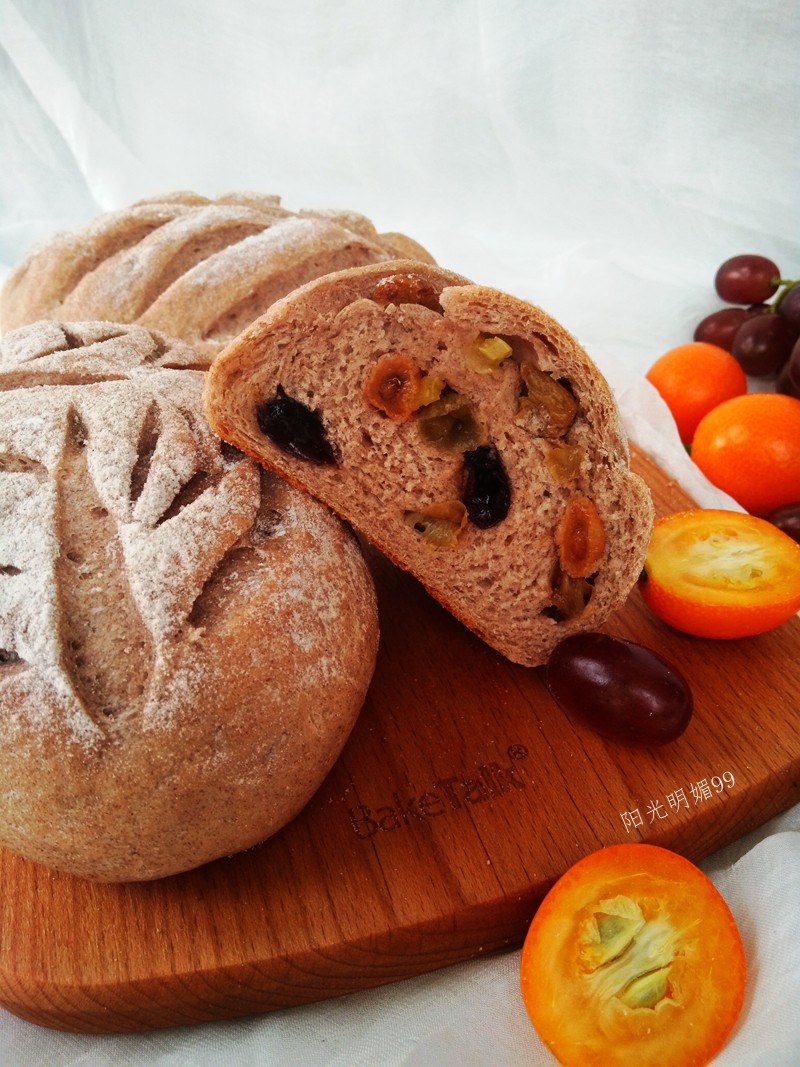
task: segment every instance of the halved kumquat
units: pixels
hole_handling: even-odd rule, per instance
[[[655,521],[640,587],[643,600],[658,617],[680,631],[702,637],[728,639],[760,634],[784,623],[800,609],[800,545],[768,521],[743,513],[718,509],[691,509]]]
[[[744,948],[733,914],[712,882],[690,860],[658,846],[627,841],[597,850],[575,863],[551,888],[533,918],[520,955],[520,985],[525,1008],[542,1041],[565,1067],[700,1067],[709,1063],[726,1043],[743,1007],[747,970]]]

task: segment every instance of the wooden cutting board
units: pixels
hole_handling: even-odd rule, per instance
[[[682,739],[660,750],[636,750],[602,740],[567,720],[543,687],[542,672],[512,665],[488,648],[432,601],[415,581],[374,556],[383,637],[375,679],[357,726],[339,761],[307,808],[293,823],[257,849],[183,875],[147,884],[97,885],[54,873],[0,850],[0,1004],[27,1019],[50,1027],[87,1032],[133,1031],[249,1014],[334,996],[399,979],[520,943],[538,902],[560,873],[588,852],[613,842],[645,840],[671,848],[697,861],[800,800],[800,619],[759,638],[717,643],[679,635],[649,615],[636,590],[606,629],[649,645],[680,666],[694,689],[696,715]],[[633,464],[650,484],[659,513],[666,514],[688,505],[686,495],[638,451]]]

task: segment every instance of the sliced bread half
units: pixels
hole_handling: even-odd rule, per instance
[[[610,388],[587,354],[557,322],[535,306],[431,265],[402,261],[347,270],[316,280],[281,300],[226,348],[210,371],[205,390],[206,414],[219,435],[329,505],[400,566],[412,572],[440,602],[490,645],[520,664],[541,665],[562,636],[599,626],[626,598],[641,570],[654,514],[648,488],[629,468],[629,455]]]

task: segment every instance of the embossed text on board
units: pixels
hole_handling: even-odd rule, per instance
[[[497,800],[526,788],[528,784],[521,765],[529,753],[524,744],[509,745],[506,762],[488,761],[465,773],[455,774],[437,779],[417,793],[400,794],[396,789],[386,803],[373,806],[362,804],[350,808],[348,812],[355,835],[364,840],[380,833],[390,832],[422,823],[453,811],[463,811],[474,805]]]

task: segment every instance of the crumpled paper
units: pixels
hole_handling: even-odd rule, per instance
[[[340,206],[363,211],[383,230],[403,230],[423,242],[443,265],[537,303],[559,319],[586,347],[613,384],[628,433],[702,505],[733,506],[702,478],[685,455],[664,406],[642,374],[662,351],[690,338],[695,322],[717,306],[710,282],[721,259],[741,251],[760,251],[800,273],[800,158],[796,139],[800,84],[800,7],[777,0],[729,0],[725,5],[679,0],[665,6],[625,0],[476,0],[458,2],[326,0],[121,0],[113,5],[100,0],[0,0],[0,281],[34,242],[144,196],[184,187],[212,197],[235,188],[282,194],[289,208]],[[510,952],[341,999],[251,1018],[141,1035],[89,1036],[52,1032],[0,1012],[0,1062],[5,1066],[227,1067],[232,1063],[303,1067],[523,1067],[553,1064],[525,1017],[518,987],[518,952]],[[745,942],[749,968],[747,1000],[738,1028],[716,1062],[724,1067],[794,1067],[800,1060],[800,815],[798,806],[703,863],[732,908]]]

